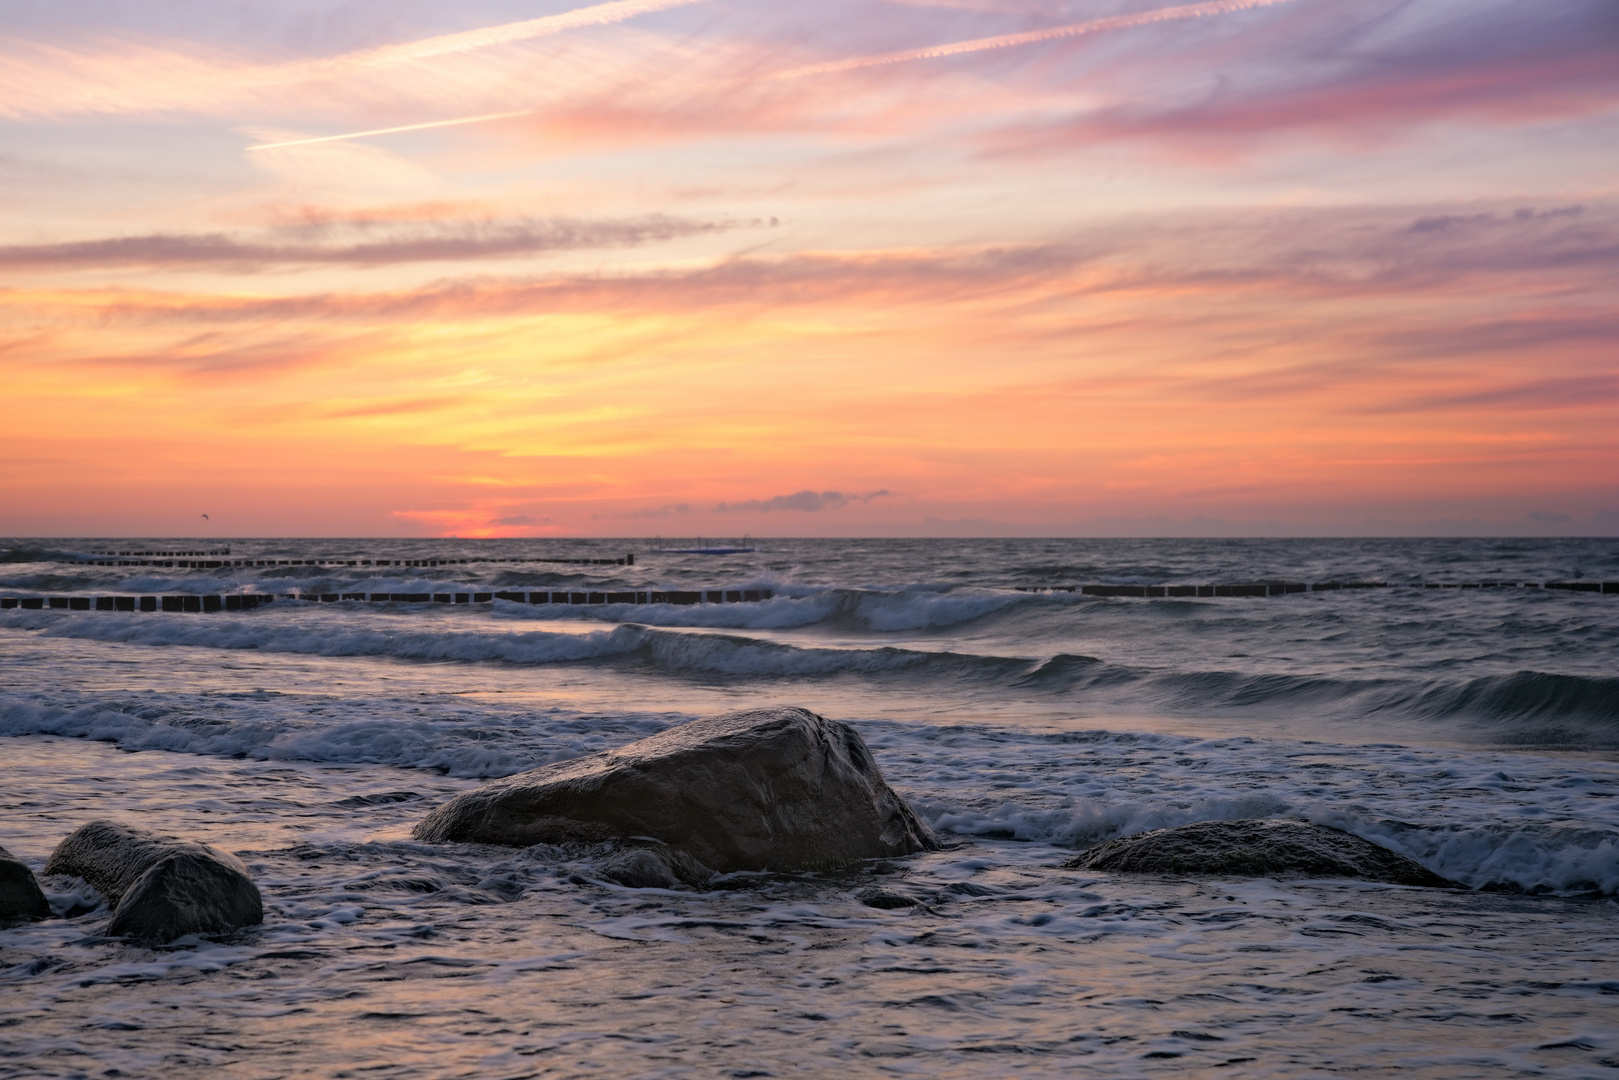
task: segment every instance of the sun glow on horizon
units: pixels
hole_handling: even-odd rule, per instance
[[[323,50],[273,7],[253,8],[260,52],[201,33],[80,34],[71,13],[36,13],[8,44],[0,107],[8,135],[12,217],[0,245],[0,366],[7,390],[4,473],[13,534],[165,532],[201,498],[238,534],[623,535],[667,531],[820,534],[1173,532],[1619,531],[1615,241],[1619,220],[1604,143],[1619,115],[1600,22],[1590,4],[1559,0],[1532,19],[1503,1],[1464,13],[1444,0],[1228,0],[1180,6],[934,6],[859,0],[804,19],[666,0],[601,4],[534,18],[493,0],[403,41],[357,24]],[[246,153],[232,131],[262,133]]]

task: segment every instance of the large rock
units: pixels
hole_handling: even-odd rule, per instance
[[[160,944],[188,934],[220,934],[263,921],[262,897],[239,859],[208,846],[105,821],[96,821],[81,827],[60,843],[44,869],[46,874],[63,874],[83,878],[115,906],[107,933],[147,944]]]
[[[1064,865],[1069,868],[1103,871],[1257,877],[1356,878],[1404,885],[1455,888],[1463,887],[1436,874],[1411,859],[1341,830],[1297,821],[1273,819],[1248,819],[1229,821],[1205,821],[1118,838],[1084,852]]]
[[[652,838],[716,871],[836,869],[867,858],[901,856],[938,846],[930,830],[884,781],[864,743],[854,729],[799,708],[770,708],[694,721],[621,748],[518,774],[456,797],[430,814],[415,830],[416,839],[432,842],[457,841],[511,845]]]
[[[52,913],[48,902],[30,868],[12,855],[4,848],[0,846],[0,927],[49,918]]]

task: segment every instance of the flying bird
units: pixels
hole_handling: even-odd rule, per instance
[[[205,520],[210,520],[208,513],[204,513],[200,516]]]

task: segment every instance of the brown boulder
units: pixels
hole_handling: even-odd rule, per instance
[[[49,918],[52,913],[48,902],[30,868],[0,846],[0,927]]]
[[[189,934],[220,934],[263,921],[262,898],[243,864],[233,856],[208,846],[105,821],[94,821],[80,828],[63,840],[47,862],[44,873],[81,877],[102,894],[115,909],[107,933],[147,944],[161,944]]]
[[[623,747],[511,776],[457,797],[432,812],[415,830],[416,839],[431,842],[459,841],[510,845],[652,838],[718,872],[836,869],[867,858],[901,856],[938,846],[930,830],[883,779],[863,741],[852,728],[799,708],[777,707],[697,720]]]
[[[1067,868],[1121,872],[1254,877],[1353,878],[1413,886],[1459,888],[1459,884],[1441,877],[1413,860],[1341,830],[1298,821],[1275,819],[1245,819],[1229,821],[1204,821],[1122,837],[1086,851],[1063,865]]]

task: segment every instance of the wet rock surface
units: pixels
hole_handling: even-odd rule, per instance
[[[604,880],[630,888],[654,888],[673,889],[685,886],[700,886],[712,876],[712,871],[683,852],[660,846],[637,846],[614,852],[597,865],[597,874]]]
[[[855,899],[865,906],[885,910],[909,909],[920,905],[924,902],[918,897],[899,890],[880,886],[869,886],[855,891]]]
[[[1118,872],[1255,877],[1353,878],[1411,886],[1459,888],[1459,884],[1437,875],[1410,858],[1343,831],[1303,822],[1273,818],[1199,822],[1122,837],[1088,850],[1063,865],[1067,868]]]
[[[461,841],[518,846],[585,841],[652,839],[716,872],[829,870],[870,858],[903,856],[938,846],[930,830],[885,782],[863,741],[852,728],[797,707],[747,711],[694,721],[621,748],[522,773],[456,797],[430,814],[414,831],[415,839],[431,842]],[[640,868],[655,878],[658,872],[649,864]],[[626,863],[624,874],[637,873]]]
[[[49,918],[52,913],[48,902],[31,869],[4,848],[0,846],[0,927]]]
[[[189,842],[108,821],[96,821],[79,828],[60,843],[45,868],[45,873],[80,877],[102,894],[115,909],[106,933],[146,944],[161,944],[189,934],[220,934],[263,922],[262,897],[243,864],[236,857],[203,844]]]

